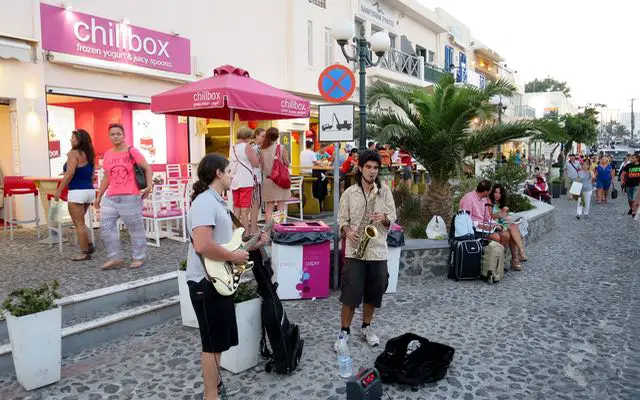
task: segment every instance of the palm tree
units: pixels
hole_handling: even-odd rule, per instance
[[[368,116],[367,133],[381,142],[403,147],[410,151],[419,163],[423,165],[431,175],[432,182],[425,196],[424,216],[428,222],[434,214],[442,216],[447,222],[451,220],[453,191],[450,181],[460,176],[464,158],[514,139],[528,136],[541,131],[552,131],[558,129],[556,122],[539,120],[523,120],[494,125],[485,124],[477,129],[472,129],[472,120],[490,121],[497,108],[488,101],[494,95],[512,96],[517,90],[512,84],[504,80],[490,83],[483,89],[466,86],[456,86],[452,75],[446,74],[434,88],[432,93],[424,88],[405,86],[393,86],[381,81],[375,82],[368,90],[368,103],[372,106],[380,102],[393,104],[398,111],[373,112]]]

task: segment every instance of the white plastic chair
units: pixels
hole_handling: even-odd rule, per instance
[[[177,185],[159,185],[155,186],[153,191],[148,198],[144,200],[143,211],[143,219],[145,227],[146,235],[148,239],[147,244],[160,248],[160,238],[166,238],[187,243],[186,228],[186,214],[185,187],[181,184]]]
[[[182,170],[181,165],[177,164],[167,164],[166,167],[166,176],[167,182],[173,178],[182,178]]]
[[[192,180],[195,179],[197,180],[197,170],[198,164],[196,163],[191,163],[187,164],[187,174],[188,178]]]
[[[298,220],[303,221],[303,187],[302,189],[303,181],[303,176],[291,176],[291,185],[290,189],[291,193],[291,198],[285,201],[285,215],[289,218]],[[299,214],[299,218],[295,217],[288,217],[288,204],[298,204],[300,212]]]
[[[73,223],[68,211],[67,203],[64,201],[60,211],[62,216],[59,219],[57,224],[53,226],[47,225],[50,233],[49,237],[53,237],[50,232],[54,232],[57,234],[59,251],[62,254],[63,235],[65,227],[73,227]],[[90,242],[95,244],[95,235],[93,222],[94,220],[94,216],[93,205],[90,205],[85,216],[85,221],[90,237]],[[73,242],[77,244],[77,237],[74,233]],[[49,247],[51,247],[53,243],[49,242]],[[50,207],[52,201],[50,199]]]

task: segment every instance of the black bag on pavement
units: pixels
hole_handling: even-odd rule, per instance
[[[261,313],[263,329],[263,336],[261,342],[261,355],[269,360],[264,368],[268,372],[274,371],[281,374],[290,374],[297,368],[302,354],[304,342],[301,338],[298,325],[290,323],[277,294],[277,283],[273,283],[271,279],[273,272],[270,262],[264,259],[261,250],[250,251],[250,259],[255,263],[252,271],[255,277],[258,288],[258,293],[262,298],[262,308]],[[268,349],[265,338],[265,332],[272,350]]]
[[[611,192],[611,196],[612,200],[613,200],[617,199],[618,195],[618,192],[616,188],[612,188]]]
[[[379,372],[383,383],[399,383],[414,387],[423,384],[437,382],[445,377],[448,368],[453,359],[455,351],[452,347],[443,344],[432,342],[427,339],[412,333],[406,333],[388,341],[383,352],[376,358],[375,367]]]

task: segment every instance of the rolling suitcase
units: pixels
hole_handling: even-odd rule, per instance
[[[504,270],[505,254],[504,247],[499,243],[494,241],[484,240],[481,242],[482,248],[482,259],[481,278],[486,279],[489,284],[502,280],[504,276]]]
[[[480,239],[468,239],[470,240],[453,241],[450,249],[449,266],[449,278],[457,280],[466,280],[477,279],[481,276],[482,268],[482,247]]]

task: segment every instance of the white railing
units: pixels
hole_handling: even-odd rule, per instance
[[[326,0],[308,0],[309,2],[310,3],[317,6],[322,8],[326,8]]]
[[[424,58],[420,56],[414,56],[394,49],[390,49],[385,54],[380,64],[381,67],[389,70],[412,76],[423,81],[424,75]]]

